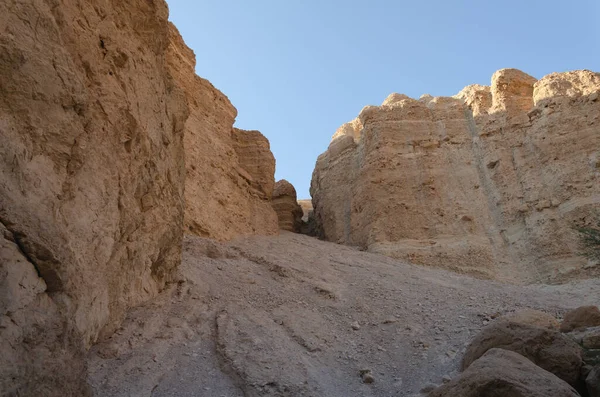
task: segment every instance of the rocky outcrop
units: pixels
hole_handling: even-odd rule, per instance
[[[3,240],[3,249],[12,252],[0,265],[3,285],[1,323],[10,325],[0,329],[4,357],[12,357],[0,365],[3,377],[10,372],[12,387],[21,395],[49,395],[76,388],[81,382],[70,382],[85,366],[73,364],[78,355],[75,345],[88,346],[101,336],[112,333],[127,309],[157,294],[169,280],[180,261],[183,220],[183,128],[188,112],[184,97],[168,73],[165,57],[169,41],[166,3],[162,1],[128,1],[82,2],[66,0],[58,6],[50,2],[3,1],[0,5],[0,94],[0,219],[12,241]],[[46,389],[48,379],[58,379],[49,393]]]
[[[181,260],[181,243],[184,229],[221,240],[244,234],[276,234],[278,222],[269,202],[273,188],[275,162],[267,140],[258,132],[232,129],[236,111],[224,95],[194,73],[194,57],[168,19],[168,9],[165,1],[101,1],[81,2],[65,0],[59,6],[46,2],[1,2],[0,8],[0,123],[0,326],[0,389],[12,395],[86,395],[84,352],[91,344],[112,334],[128,309],[157,295],[171,281]]]
[[[275,160],[271,152],[268,140],[259,131],[246,131],[232,128],[238,112],[226,96],[214,87],[211,83],[195,74],[195,56],[192,50],[186,46],[176,28],[170,25],[170,42],[168,58],[169,68],[178,86],[182,88],[189,103],[190,115],[186,122],[184,138],[186,171],[185,194],[185,230],[201,236],[222,240],[227,240],[240,235],[262,234],[277,234],[277,217],[270,204],[274,183]]]
[[[557,331],[524,324],[515,323],[504,320],[500,320],[493,323],[482,330],[473,340],[466,349],[462,362],[462,370],[467,368],[487,351],[493,348],[499,348],[516,352],[524,356],[540,367],[552,373],[571,385],[576,385],[579,380],[582,363],[582,351],[578,344],[566,336]]]
[[[272,205],[278,217],[279,225],[279,229],[297,232],[301,232],[303,221],[303,212],[302,208],[298,203],[295,189],[292,184],[285,180],[280,180],[275,185],[272,197]]]
[[[526,358],[514,352],[501,349],[492,349],[487,352],[458,377],[447,384],[440,387],[428,394],[429,397],[449,397],[453,396],[470,397],[476,397],[485,395],[525,397],[545,397],[549,396],[564,397],[575,397],[580,395],[572,387],[551,373],[537,366]]]
[[[301,207],[303,212],[302,221],[307,222],[309,218],[311,213],[313,212],[312,201],[309,199],[300,199],[302,200],[297,200],[298,203]]]
[[[580,256],[575,223],[591,223],[594,209],[600,207],[600,151],[600,74],[586,71],[551,74],[539,80],[515,69],[504,69],[495,73],[490,87],[476,85],[467,87],[453,98],[424,96],[418,101],[401,94],[391,94],[381,106],[366,106],[355,120],[342,126],[334,135],[327,151],[318,157],[311,184],[315,216],[320,234],[328,240],[357,246],[398,258],[486,277],[516,282],[557,281],[578,277],[589,277],[600,273],[598,266]]]

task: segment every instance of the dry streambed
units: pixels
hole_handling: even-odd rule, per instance
[[[559,318],[570,308],[600,302],[600,280],[590,280],[559,286],[516,286],[475,279],[437,269],[416,266],[381,256],[291,233],[283,233],[277,237],[255,237],[224,244],[189,236],[184,240],[184,257],[178,282],[153,301],[130,312],[121,329],[109,339],[95,346],[89,353],[89,381],[97,396],[404,396],[416,394],[428,383],[441,384],[443,378],[456,377],[466,346],[493,318],[524,308],[538,309]]]

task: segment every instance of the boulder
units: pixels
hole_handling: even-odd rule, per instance
[[[555,317],[551,315],[537,310],[529,309],[524,309],[499,317],[501,319],[516,323],[535,326],[539,327],[552,329],[557,330],[560,328],[560,323]]]
[[[297,232],[301,232],[303,225],[303,209],[298,203],[295,189],[291,183],[284,179],[277,182],[275,185],[272,196],[272,204],[273,208],[277,214],[279,223],[279,229]]]
[[[478,397],[482,396],[495,397],[575,397],[580,395],[571,386],[551,373],[535,365],[531,361],[515,352],[495,348],[489,350],[482,356],[472,363],[470,367],[455,379],[429,393],[428,397]]]
[[[583,360],[585,364],[593,366],[600,365],[600,326],[594,327],[581,329],[567,333],[566,335],[572,339],[582,347],[583,351]]]
[[[577,386],[582,365],[582,350],[578,344],[560,332],[550,329],[500,320],[493,322],[481,331],[473,340],[467,348],[462,361],[462,370],[466,369],[487,351],[493,348],[499,348],[516,352],[527,358],[540,367],[554,374],[568,383]]]
[[[594,367],[587,376],[585,380],[587,390],[590,397],[600,397],[600,364]]]
[[[566,313],[559,329],[563,332],[568,332],[582,328],[600,326],[600,311],[597,306],[582,306]]]

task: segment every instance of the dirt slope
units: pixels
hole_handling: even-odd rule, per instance
[[[150,303],[131,311],[121,329],[110,339],[92,348],[89,355],[89,381],[97,396],[402,396],[416,394],[427,382],[440,383],[443,375],[455,373],[465,345],[493,315],[525,307],[540,309],[559,316],[568,308],[600,301],[600,280],[590,280],[576,284],[522,287],[475,279],[438,269],[419,267],[381,256],[283,231],[279,237],[256,237],[239,240],[223,245],[196,237],[186,236],[179,283]],[[370,368],[376,380],[371,384],[362,384],[359,372]]]

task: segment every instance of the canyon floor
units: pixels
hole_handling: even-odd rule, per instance
[[[116,334],[91,349],[88,358],[88,380],[96,396],[408,396],[417,394],[427,384],[440,384],[444,376],[455,376],[465,346],[486,323],[496,316],[526,307],[543,310],[559,317],[566,309],[600,302],[600,279],[554,286],[544,285],[517,286],[477,279],[437,269],[418,266],[297,234],[282,232],[281,236],[245,238],[222,244],[186,235],[179,280],[156,299],[132,311]],[[369,370],[375,380],[364,384],[360,372]]]

